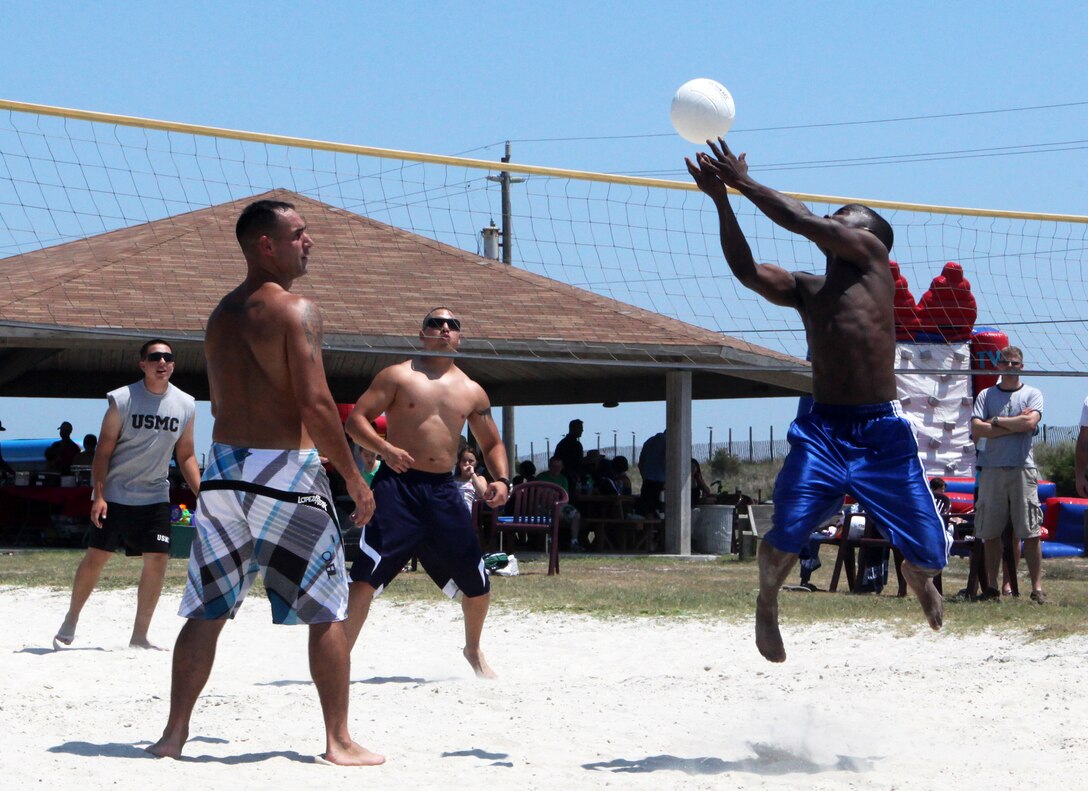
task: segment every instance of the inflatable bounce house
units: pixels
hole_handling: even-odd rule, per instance
[[[975,480],[975,447],[969,433],[974,399],[982,390],[997,383],[996,366],[1000,351],[1010,345],[1006,334],[993,327],[974,327],[978,309],[969,284],[960,265],[949,261],[916,304],[906,280],[896,262],[890,262],[895,288],[894,306],[897,339],[896,360],[898,391],[903,410],[915,425],[920,454],[928,476],[945,478],[955,512],[973,511]],[[1085,513],[1088,509],[1088,499],[1058,498],[1054,483],[1039,481],[1039,499],[1044,508],[1043,557],[1083,555],[1085,547]]]
[[[898,393],[905,413],[915,425],[922,459],[929,476],[973,477],[975,450],[969,431],[975,393],[985,385],[975,380],[990,377],[971,377],[966,373],[976,368],[995,368],[996,351],[991,359],[974,351],[983,345],[999,350],[1009,344],[1002,334],[987,330],[975,334],[974,325],[977,309],[970,285],[958,263],[948,262],[916,305],[906,279],[895,262],[890,262],[895,283],[896,359]],[[935,370],[940,373],[915,373],[920,370]]]

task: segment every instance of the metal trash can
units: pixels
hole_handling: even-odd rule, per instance
[[[735,507],[731,505],[700,505],[699,510],[699,518],[697,524],[693,529],[693,550],[698,554],[730,554],[732,550],[732,542]]]

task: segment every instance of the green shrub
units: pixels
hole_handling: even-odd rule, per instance
[[[724,480],[729,477],[735,477],[739,472],[741,467],[741,463],[738,457],[730,453],[726,447],[718,447],[714,452],[712,457],[708,462],[711,474],[714,478]]]
[[[1035,461],[1041,478],[1052,481],[1056,484],[1058,496],[1069,497],[1076,497],[1075,456],[1075,444],[1070,442],[1056,444],[1038,445],[1033,450]]]

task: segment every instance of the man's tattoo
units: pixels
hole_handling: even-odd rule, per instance
[[[316,360],[321,353],[322,337],[323,328],[321,314],[312,303],[307,302],[304,309],[302,317],[302,327],[305,334],[311,350],[311,360]]]
[[[476,411],[478,415],[486,417],[491,415],[491,407],[489,406],[484,408]]]

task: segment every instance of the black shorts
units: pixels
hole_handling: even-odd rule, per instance
[[[92,525],[88,546],[112,553],[123,544],[126,556],[139,556],[145,553],[170,553],[171,522],[170,518],[171,506],[169,502],[138,506],[107,502],[107,513],[100,530]]]
[[[364,528],[360,541],[360,552],[351,568],[351,580],[370,583],[379,593],[398,574],[408,560],[415,554],[436,585],[452,599],[459,594],[471,597],[487,594],[490,589],[470,511],[451,473],[429,473],[416,470],[396,474],[388,465],[382,465],[372,483],[376,507],[374,516]]]

